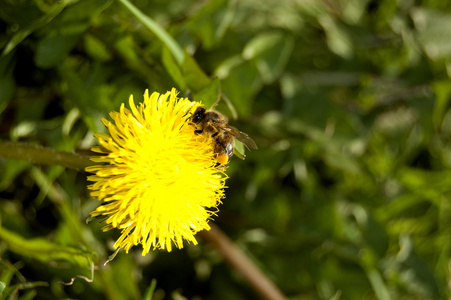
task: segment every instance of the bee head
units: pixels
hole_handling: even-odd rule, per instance
[[[192,116],[192,122],[196,124],[200,123],[202,120],[204,118],[206,109],[200,106],[199,106],[195,111]]]

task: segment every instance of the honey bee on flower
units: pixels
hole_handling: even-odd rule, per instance
[[[233,155],[234,147],[235,143],[234,138],[238,139],[242,143],[249,148],[258,149],[254,141],[245,133],[233,128],[229,125],[226,117],[217,111],[213,110],[207,110],[203,107],[199,105],[196,109],[191,118],[191,122],[196,126],[195,134],[200,134],[205,133],[213,138],[214,142],[214,151],[217,156],[217,167],[220,169],[224,168],[230,161]]]
[[[121,105],[119,112],[111,111],[110,116],[113,121],[102,120],[110,134],[95,134],[101,145],[91,149],[100,154],[91,158],[97,165],[86,168],[87,172],[95,173],[87,178],[94,183],[89,186],[92,196],[104,203],[91,213],[92,217],[103,216],[104,231],[116,228],[122,232],[115,244],[115,248],[122,248],[127,252],[135,245],[142,244],[144,256],[152,249],[160,248],[172,251],[172,242],[178,248],[183,248],[183,239],[197,245],[194,235],[201,230],[209,230],[208,220],[216,211],[223,198],[226,176],[222,169],[218,168],[217,141],[214,134],[195,134],[196,127],[190,125],[201,103],[178,97],[175,88],[163,95],[145,92],[143,102],[136,106],[131,95],[129,101],[130,110]]]

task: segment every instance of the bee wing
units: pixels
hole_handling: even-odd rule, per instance
[[[252,149],[257,150],[258,148],[255,142],[245,133],[233,128],[229,126],[224,126],[226,127],[220,127],[221,129],[226,131],[232,135],[241,142],[247,147]]]

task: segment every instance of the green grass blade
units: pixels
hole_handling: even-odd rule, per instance
[[[160,25],[140,11],[140,10],[127,0],[117,0],[122,4],[146,27],[156,35],[169,49],[179,65],[183,64],[184,57],[184,53],[181,47],[177,43]]]

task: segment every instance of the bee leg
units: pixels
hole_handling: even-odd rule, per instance
[[[215,166],[216,169],[220,170],[224,169],[225,165],[218,163],[216,163]]]
[[[199,134],[203,133],[203,130],[195,130],[194,132],[195,134]]]

